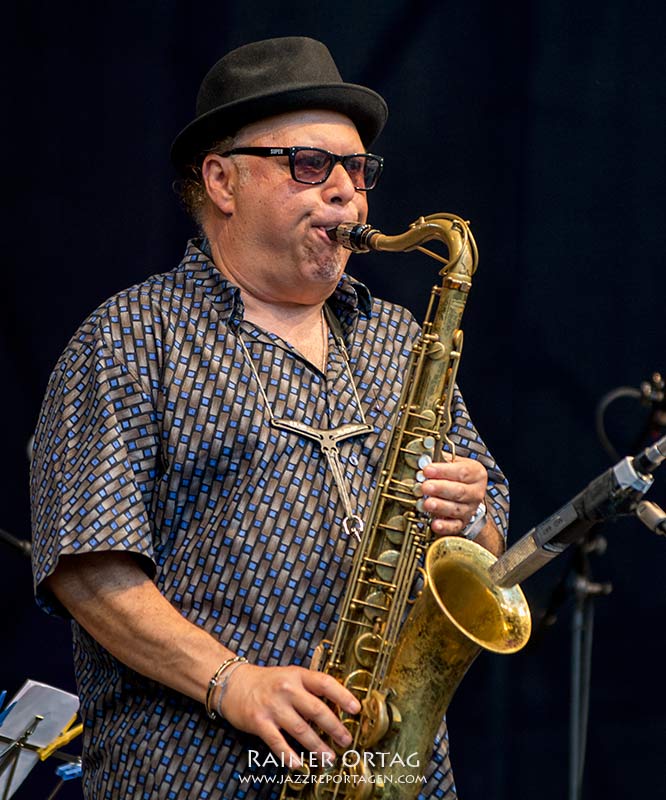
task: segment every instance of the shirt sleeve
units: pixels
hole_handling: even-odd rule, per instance
[[[507,479],[502,472],[477,431],[472,422],[459,389],[455,386],[451,410],[452,424],[449,438],[455,443],[457,453],[466,457],[479,460],[487,470],[488,474],[487,496],[486,500],[487,512],[505,539],[507,535],[509,518],[509,485]]]
[[[64,610],[42,585],[45,578],[53,573],[61,556],[102,551],[128,551],[145,557],[144,567],[151,574],[154,570],[150,506],[157,472],[158,440],[157,416],[151,396],[100,335],[88,331],[75,338],[59,361],[51,377],[36,429],[34,455],[31,467],[31,497],[33,540],[33,573],[37,603],[48,612],[64,614]]]

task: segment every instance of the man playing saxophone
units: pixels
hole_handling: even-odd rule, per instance
[[[280,785],[253,781],[249,750],[297,764],[301,752],[335,757],[323,735],[344,749],[352,739],[331,706],[358,713],[358,699],[329,675],[307,669],[314,648],[333,626],[357,540],[356,524],[366,513],[396,411],[403,373],[419,328],[407,310],[373,298],[365,287],[344,273],[349,254],[326,234],[342,222],[363,222],[384,162],[371,149],[387,118],[385,101],[370,89],[343,82],[327,49],[314,40],[294,37],[253,43],[228,54],[213,67],[200,86],[196,117],[175,139],[171,157],[181,176],[181,193],[202,234],[189,242],[181,264],[111,298],[87,319],[69,343],[51,377],[37,429],[32,475],[35,586],[43,608],[73,617],[76,674],[85,724],[84,791],[86,798],[274,797]],[[456,458],[423,466],[425,505],[435,535],[467,535],[498,555],[503,548],[508,508],[507,483],[472,425],[456,389],[451,437],[457,442]],[[446,744],[442,736],[427,767],[424,795],[456,797]]]

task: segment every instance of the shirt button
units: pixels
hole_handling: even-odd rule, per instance
[[[358,466],[359,462],[359,460],[356,454],[352,454],[349,459],[349,462],[354,466]]]

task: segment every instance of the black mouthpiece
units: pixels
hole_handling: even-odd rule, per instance
[[[335,228],[327,230],[327,234],[331,240],[354,252],[368,252],[371,248],[370,243],[371,237],[379,233],[368,224],[352,223],[342,223]]]

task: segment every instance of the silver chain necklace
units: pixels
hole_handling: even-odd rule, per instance
[[[373,428],[366,421],[351,370],[350,361],[338,321],[325,305],[325,317],[341,351],[356,403],[362,422],[358,423],[347,423],[331,429],[318,429],[296,420],[277,419],[274,414],[250,353],[241,334],[240,326],[236,328],[236,334],[247,362],[255,379],[269,416],[272,427],[301,435],[312,440],[318,444],[328,463],[345,511],[342,527],[345,534],[355,536],[360,542],[364,524],[360,516],[354,512],[351,499],[340,458],[338,443],[350,438],[372,432]]]

